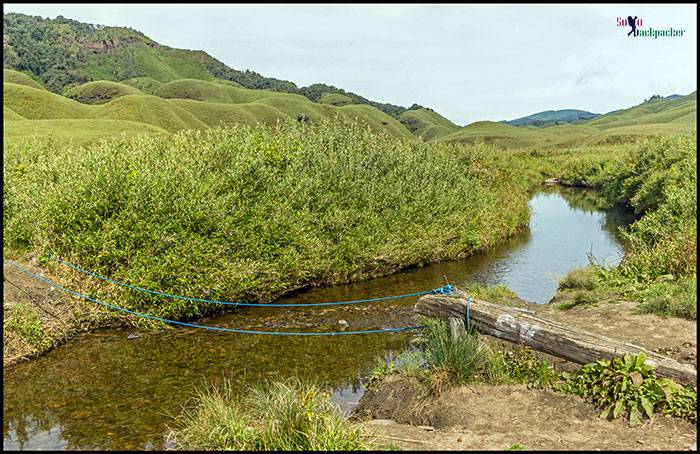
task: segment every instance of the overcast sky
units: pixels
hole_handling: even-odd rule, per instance
[[[415,103],[431,107],[461,126],[478,120],[507,120],[550,109],[576,108],[601,113],[637,104],[652,95],[688,94],[696,89],[697,5],[363,5],[220,5],[22,5],[4,4],[4,10],[53,18],[58,15],[84,22],[115,26],[130,26],[162,44],[179,48],[203,50],[235,69],[250,69],[267,76],[293,81],[300,86],[321,82],[360,94],[370,99],[405,106]],[[628,28],[616,26],[616,18],[632,15],[643,19],[643,27],[685,29],[683,37],[652,38],[627,36]]]

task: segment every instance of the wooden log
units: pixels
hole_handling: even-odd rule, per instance
[[[697,373],[693,366],[680,363],[671,358],[646,349],[640,346],[613,339],[542,318],[527,309],[502,306],[475,299],[470,306],[470,325],[479,332],[515,343],[523,344],[535,350],[554,355],[579,364],[586,364],[602,359],[609,359],[629,353],[635,355],[643,351],[647,357],[646,363],[656,368],[657,376],[671,378],[680,383],[697,385]],[[464,320],[465,316],[467,295],[459,289],[449,295],[426,295],[420,298],[414,309],[417,314],[448,320],[458,318]]]

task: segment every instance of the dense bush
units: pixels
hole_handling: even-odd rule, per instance
[[[434,146],[377,135],[358,123],[328,120],[311,127],[291,121],[274,127],[243,127],[202,132],[186,131],[169,136],[111,140],[88,148],[60,147],[44,142],[9,148],[4,155],[4,253],[43,256],[51,252],[83,267],[115,279],[157,290],[216,299],[269,301],[298,286],[332,284],[390,273],[406,266],[462,256],[493,245],[527,224],[527,194],[513,190],[513,176],[490,168],[491,150],[485,147]],[[205,313],[204,307],[190,302],[155,299],[111,286],[97,293],[125,306],[167,316],[196,317]],[[87,282],[93,291],[100,283],[92,280]],[[56,267],[54,273],[69,271]]]

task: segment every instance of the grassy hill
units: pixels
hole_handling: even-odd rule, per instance
[[[558,146],[569,146],[579,144],[601,144],[631,142],[650,136],[683,134],[696,131],[696,92],[689,95],[680,97],[655,99],[627,109],[618,110],[587,121],[570,124],[539,127],[531,126],[517,127],[501,122],[481,121],[470,124],[452,133],[432,139],[440,141],[463,143],[483,142],[496,145],[502,148],[516,148]]]
[[[95,81],[76,86],[68,90],[63,94],[67,97],[86,104],[101,104],[125,95],[143,94],[140,90],[131,86],[124,84],[108,81]]]
[[[10,69],[4,68],[3,75],[3,82],[13,83],[18,84],[25,85],[34,88],[41,89],[45,89],[41,85],[29,76],[21,72],[15,71]]]
[[[90,82],[67,90],[68,98],[40,88],[32,87],[13,71],[7,74],[23,84],[4,82],[4,106],[6,123],[4,137],[9,140],[25,139],[33,133],[65,140],[73,134],[78,142],[89,142],[101,137],[123,133],[127,127],[134,127],[133,133],[161,133],[189,129],[205,129],[218,126],[239,124],[252,125],[259,123],[272,124],[286,117],[313,122],[332,117],[356,118],[378,132],[385,132],[394,137],[409,139],[414,137],[397,120],[368,105],[348,105],[339,107],[311,102],[303,96],[266,90],[250,90],[228,82],[187,79],[161,84],[155,91],[156,95],[145,94],[133,86],[107,81]]]
[[[544,135],[540,132],[526,128],[521,128],[498,122],[488,121],[478,121],[464,127],[453,133],[441,137],[436,140],[453,143],[469,143],[482,142],[499,146],[502,148],[519,148],[531,146],[537,144]]]
[[[109,136],[134,136],[140,134],[167,134],[168,132],[162,128],[133,121],[111,120],[36,120],[30,121],[21,119],[10,118],[6,115],[4,121],[4,141],[8,144],[18,141],[29,140],[34,137],[51,138],[61,142],[72,142],[79,144],[90,143]]]
[[[425,140],[429,140],[445,136],[457,131],[461,128],[431,109],[427,108],[421,108],[406,111],[399,117],[399,121],[413,134],[422,138]]]
[[[336,106],[341,106],[349,104],[352,104],[352,100],[349,96],[337,93],[324,93],[318,100],[319,103],[335,105]]]

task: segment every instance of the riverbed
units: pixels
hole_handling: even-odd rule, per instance
[[[333,390],[333,399],[348,413],[362,396],[367,375],[378,358],[406,346],[412,335],[401,333],[322,337],[296,337],[236,334],[177,328],[160,333],[132,333],[121,330],[105,330],[83,336],[34,360],[18,365],[4,373],[4,449],[168,449],[167,426],[199,388],[226,375],[241,385],[294,376],[316,382]],[[592,191],[552,188],[534,194],[530,200],[531,216],[528,229],[491,250],[465,259],[406,270],[390,276],[331,288],[315,289],[278,301],[286,303],[305,303],[359,299],[422,291],[444,285],[446,279],[458,286],[474,282],[490,285],[504,284],[528,302],[547,304],[555,294],[558,279],[572,269],[587,265],[590,259],[608,265],[618,264],[625,250],[619,230],[633,219],[622,209],[601,210],[598,196]],[[245,308],[197,323],[215,326],[272,331],[336,331],[341,329],[360,330],[415,325],[412,310],[416,297],[347,306],[299,308]]]

